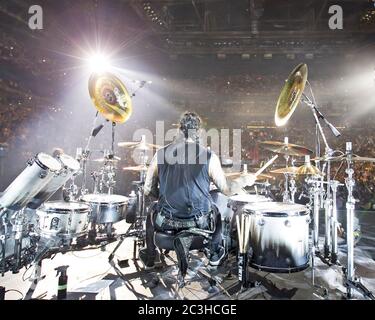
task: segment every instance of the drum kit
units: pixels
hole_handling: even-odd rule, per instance
[[[374,295],[366,288],[355,274],[354,267],[354,216],[355,200],[353,194],[353,188],[355,184],[353,162],[374,162],[375,158],[371,158],[353,155],[351,142],[347,142],[345,152],[331,149],[321,124],[322,120],[336,138],[341,133],[329,122],[319,110],[314,98],[311,87],[307,79],[307,65],[301,63],[290,74],[283,87],[276,106],[275,121],[277,126],[285,125],[291,117],[300,102],[305,104],[312,110],[316,127],[316,158],[310,159],[313,151],[303,146],[289,143],[287,136],[284,141],[264,141],[259,144],[266,150],[284,156],[286,164],[283,168],[273,169],[257,178],[268,181],[262,185],[269,186],[269,177],[284,176],[284,189],[281,203],[265,194],[243,194],[227,197],[214,188],[211,192],[212,198],[222,215],[223,225],[223,238],[227,252],[233,249],[238,253],[238,275],[244,289],[249,286],[248,275],[248,267],[267,272],[280,273],[299,272],[311,266],[313,284],[315,287],[314,268],[314,260],[316,256],[329,265],[341,265],[338,259],[338,234],[339,224],[337,218],[337,189],[346,185],[347,192],[346,213],[346,241],[348,249],[346,266],[342,268],[346,290],[346,298],[351,299],[355,290],[368,299],[375,299]],[[345,184],[331,178],[331,162],[347,163]],[[297,190],[295,177],[301,177],[308,192],[306,196],[309,200],[308,205],[296,204],[295,194]],[[324,208],[325,220],[325,234],[323,252],[321,253],[319,238],[319,213]],[[246,164],[243,172],[227,174],[229,178],[248,174]],[[304,165],[295,167],[296,157],[305,157]],[[325,155],[320,154],[320,138],[325,143]],[[312,98],[308,97],[304,92],[307,83],[310,87]],[[310,228],[312,232],[312,246],[309,242]]]
[[[345,152],[334,151],[329,146],[320,121],[325,123],[335,136],[340,136],[339,132],[320,112],[313,96],[309,98],[304,92],[307,81],[308,65],[300,64],[290,74],[282,90],[276,106],[275,121],[277,126],[285,125],[301,101],[312,110],[317,131],[315,158],[310,158],[314,152],[306,147],[289,143],[288,137],[283,141],[265,141],[260,143],[263,148],[275,155],[255,173],[249,173],[245,164],[242,172],[226,172],[227,179],[234,180],[251,174],[255,176],[255,195],[245,191],[228,197],[213,187],[210,196],[221,214],[223,224],[223,241],[226,252],[236,251],[238,255],[239,278],[244,288],[248,287],[248,267],[274,273],[299,272],[311,266],[314,284],[314,257],[319,256],[330,265],[340,265],[338,258],[338,228],[336,198],[338,188],[346,186],[348,193],[346,205],[348,255],[346,266],[343,270],[347,291],[345,296],[352,299],[354,289],[360,292],[367,298],[374,299],[374,295],[364,286],[354,272],[354,249],[353,225],[355,202],[353,188],[355,184],[353,162],[375,162],[373,158],[361,157],[353,154],[351,143],[347,143]],[[148,210],[144,194],[144,185],[148,166],[148,152],[161,147],[147,142],[144,135],[139,142],[120,142],[117,146],[133,150],[139,150],[140,162],[137,166],[123,167],[123,171],[139,173],[139,180],[133,182],[134,189],[128,197],[114,193],[117,165],[122,159],[115,155],[115,130],[117,125],[125,123],[132,114],[131,94],[117,77],[108,73],[94,73],[89,80],[89,91],[93,104],[97,110],[90,135],[85,148],[77,148],[76,158],[63,154],[53,157],[45,153],[39,153],[27,162],[27,166],[15,179],[0,197],[0,273],[10,271],[17,272],[23,267],[33,264],[41,266],[41,262],[48,254],[78,249],[90,245],[121,239],[110,256],[110,261],[125,238],[134,237],[134,259],[138,248],[145,244],[145,220]],[[112,135],[110,150],[99,150],[103,157],[91,159],[95,151],[90,149],[91,140],[101,131],[107,121],[111,123]],[[347,163],[345,184],[331,178],[331,162]],[[296,177],[303,177],[309,201],[307,205],[297,204],[295,197],[297,190]],[[284,189],[281,200],[277,202],[271,191],[271,182],[278,176],[284,177]],[[320,250],[319,233],[319,214],[322,208],[325,214],[325,237],[323,255]],[[124,220],[131,225],[124,234],[117,234],[113,225]],[[286,166],[264,172],[279,157],[284,157]],[[101,165],[98,171],[91,171],[92,185],[88,183],[88,161]],[[50,200],[61,188],[63,192],[63,200]],[[296,168],[295,164],[298,157],[304,157],[304,164]],[[320,154],[320,138],[325,144],[325,154]],[[97,125],[99,113],[105,120],[102,124]],[[77,177],[83,181],[77,186]],[[257,191],[259,186],[263,188],[261,193]],[[312,245],[309,244],[311,230]]]
[[[139,241],[143,241],[143,218],[145,214],[143,190],[147,157],[143,157],[143,167],[124,168],[128,170],[139,171],[141,175],[141,180],[136,182],[137,194],[133,191],[128,197],[114,193],[116,182],[116,165],[121,159],[114,154],[115,126],[124,123],[128,120],[132,113],[131,97],[123,83],[114,75],[107,73],[94,73],[89,80],[89,93],[97,111],[95,117],[92,130],[85,148],[78,148],[75,158],[63,153],[53,156],[40,152],[27,162],[27,166],[14,180],[2,194],[0,198],[0,273],[11,271],[16,274],[21,268],[31,265],[40,265],[44,258],[58,252],[81,249],[86,246],[113,242],[120,236],[114,232],[113,224],[125,219],[131,225],[124,236],[135,236]],[[112,126],[112,135],[111,146],[109,150],[90,150],[91,141],[101,130],[108,121]],[[143,139],[139,142],[122,143],[119,145],[130,149],[139,147],[144,154],[148,146]],[[91,172],[92,184],[88,183],[88,161],[101,166],[98,170]],[[63,200],[50,200],[61,189]],[[100,113],[104,118],[104,122],[97,126],[96,122]],[[103,157],[92,159],[90,157],[98,151]],[[79,177],[82,181],[81,186],[76,185]]]

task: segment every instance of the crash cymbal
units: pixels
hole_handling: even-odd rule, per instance
[[[123,170],[125,171],[129,171],[144,172],[148,170],[148,166],[144,165],[137,165],[139,166],[124,167]]]
[[[229,178],[234,179],[241,177],[244,177],[250,175],[254,175],[254,173],[244,172],[228,172],[230,173],[225,173],[225,176]],[[257,181],[259,180],[274,179],[274,177],[270,175],[264,174],[259,174],[256,179]]]
[[[308,73],[308,69],[306,64],[301,63],[292,71],[283,87],[279,97],[277,103],[275,114],[275,125],[280,126],[285,125],[290,118],[299,103],[305,87]]]
[[[123,147],[131,149],[148,150],[155,148],[157,149],[161,148],[161,146],[140,141],[141,142],[119,142],[118,145],[119,147]]]
[[[271,172],[269,173],[276,174],[293,174],[295,175],[299,173],[297,173],[298,169],[297,167],[284,167],[286,168],[281,168],[269,171]]]
[[[326,156],[321,157],[317,157],[312,159],[312,160],[317,161],[328,161],[337,162],[346,161],[347,159],[346,155],[339,155],[341,156],[331,157],[324,157]],[[355,162],[375,162],[375,158],[369,157],[365,157],[361,156],[353,155],[351,160]]]
[[[314,152],[313,151],[305,147],[293,144],[283,142],[275,141],[263,141],[265,142],[261,142],[262,147],[272,152],[284,154],[292,156],[299,156],[310,155]]]
[[[96,109],[108,120],[115,123],[123,123],[128,120],[132,113],[132,105],[131,98],[124,84],[115,76],[109,73],[94,73],[90,76],[89,83],[89,90],[90,96]]]
[[[323,175],[323,173],[315,166],[309,163],[310,164],[301,165],[303,166],[298,167],[297,172],[298,175]]]

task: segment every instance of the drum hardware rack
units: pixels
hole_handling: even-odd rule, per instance
[[[349,300],[353,295],[353,290],[356,290],[363,294],[365,298],[366,297],[370,299],[375,300],[375,296],[362,284],[360,279],[355,275],[354,260],[354,216],[355,202],[357,201],[354,197],[353,193],[353,189],[355,184],[353,164],[352,157],[353,157],[352,148],[352,143],[347,141],[346,146],[346,155],[347,167],[346,171],[347,177],[345,180],[345,184],[348,192],[347,203],[346,201],[347,221],[347,267],[343,270],[346,279],[345,284],[347,288],[346,296]]]

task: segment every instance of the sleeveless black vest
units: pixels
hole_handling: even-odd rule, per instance
[[[208,170],[211,153],[209,150],[197,143],[187,142],[183,140],[171,144],[162,149],[157,152],[158,165],[159,193],[158,209],[165,214],[182,219],[189,218],[211,211],[211,206],[212,200],[209,192],[210,184],[210,180]]]

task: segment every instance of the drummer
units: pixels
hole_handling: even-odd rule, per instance
[[[201,118],[195,112],[185,112],[180,119],[179,134],[173,142],[157,152],[151,163],[146,176],[144,191],[146,196],[153,196],[159,198],[154,215],[155,222],[151,222],[151,214],[146,219],[146,248],[141,249],[139,255],[146,269],[153,269],[157,257],[157,253],[153,239],[154,228],[161,231],[173,229],[177,232],[191,228],[209,229],[211,218],[215,221],[215,225],[210,246],[210,266],[217,266],[221,264],[225,255],[224,249],[221,245],[222,241],[221,218],[220,214],[213,205],[210,193],[210,180],[216,185],[221,192],[227,195],[239,192],[244,185],[253,185],[255,181],[255,176],[250,175],[239,180],[229,188],[219,159],[217,155],[203,146],[199,142],[199,136],[201,125]],[[197,152],[187,152],[193,149]]]

